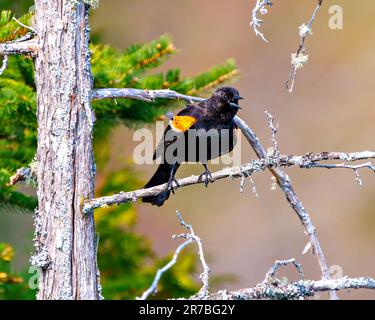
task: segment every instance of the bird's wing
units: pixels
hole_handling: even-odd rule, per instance
[[[168,125],[164,132],[162,139],[159,142],[157,146],[153,156],[153,160],[155,160],[161,156],[167,147],[177,140],[177,136],[175,135],[172,137],[170,137],[169,136],[168,133],[171,129],[170,125]]]
[[[163,136],[156,149],[153,156],[153,160],[157,159],[158,157],[162,155],[166,148],[173,143],[178,139],[184,136],[183,133],[190,129],[194,128],[195,123],[204,115],[206,111],[204,107],[199,104],[197,105],[188,105],[169,121],[169,124],[164,132]],[[170,131],[173,130],[174,134]]]

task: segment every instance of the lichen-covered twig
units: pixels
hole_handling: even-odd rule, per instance
[[[267,155],[263,158],[252,161],[239,167],[226,168],[211,174],[215,181],[226,178],[241,178],[245,179],[255,173],[269,169],[273,172],[278,170],[282,167],[298,166],[305,169],[326,167],[319,162],[327,160],[339,160],[347,162],[352,162],[367,159],[375,159],[375,152],[371,151],[365,151],[361,152],[350,153],[336,152],[308,153],[302,156],[286,155]],[[168,184],[163,184],[154,187],[126,192],[121,192],[114,195],[85,200],[83,210],[86,214],[96,208],[117,204],[125,203],[131,201],[136,201],[141,198],[147,196],[154,196],[164,191]],[[199,176],[192,175],[178,180],[178,185],[176,189],[195,184],[203,183]],[[362,168],[367,168],[375,172],[375,167],[370,162],[365,164],[356,166],[337,164],[338,168],[346,168],[352,170]],[[290,196],[287,198],[295,198],[292,193],[292,189],[286,185],[283,186]],[[295,206],[300,207],[299,202],[293,202]],[[329,168],[334,168],[335,164],[331,164]],[[304,217],[305,222],[310,220]],[[280,176],[279,179],[287,179]]]
[[[309,280],[305,280],[303,273],[302,267],[294,258],[287,260],[277,260],[267,273],[264,280],[253,287],[233,291],[221,290],[215,293],[202,297],[198,294],[190,297],[189,300],[200,300],[204,299],[211,300],[249,300],[264,299],[287,300],[302,300],[313,296],[317,293],[327,291],[335,291],[349,289],[368,289],[375,290],[375,280],[371,278],[349,278],[345,277],[337,279]],[[295,266],[302,279],[295,282],[290,282],[278,279],[276,273],[280,267],[292,264]]]
[[[291,62],[292,66],[289,76],[288,80],[286,82],[286,86],[290,93],[293,91],[295,81],[297,72],[298,69],[303,67],[307,63],[308,59],[308,55],[306,55],[305,40],[307,35],[312,33],[312,25],[316,17],[318,12],[322,6],[323,0],[318,0],[318,3],[307,25],[303,24],[299,27],[300,43],[298,48],[296,52],[292,54]]]
[[[92,90],[91,97],[94,100],[98,100],[112,98],[125,98],[145,101],[148,102],[153,102],[157,98],[167,99],[182,100],[189,102],[198,102],[206,100],[198,97],[194,97],[178,93],[175,91],[167,89],[153,90],[145,90],[130,88],[107,88],[105,89],[98,89]]]
[[[16,41],[5,43],[0,43],[0,55],[12,55],[19,54],[31,56],[35,56],[37,52],[37,43],[35,39],[31,39],[29,40],[20,42]]]
[[[355,179],[358,183],[358,184],[362,185],[363,183],[360,177],[359,173],[359,169],[365,168],[369,169],[374,172],[375,172],[375,166],[370,162],[369,162],[357,165],[349,165],[345,163],[335,164],[330,164],[314,163],[308,164],[307,168],[316,168],[337,169],[341,169],[339,168],[345,169],[349,169],[353,170],[355,175]]]
[[[24,24],[15,17],[13,17],[13,20],[17,22],[19,25],[35,34],[37,33],[35,29],[31,27]]]
[[[158,270],[153,281],[151,286],[137,299],[141,300],[145,300],[151,295],[156,293],[158,284],[163,274],[173,266],[177,261],[179,255],[182,250],[191,243],[196,242],[198,247],[198,253],[203,269],[203,271],[200,277],[202,281],[202,287],[197,295],[202,299],[209,296],[209,276],[210,270],[206,262],[204,255],[202,243],[201,239],[197,236],[193,229],[191,225],[186,223],[183,219],[180,213],[177,210],[176,213],[181,225],[185,228],[188,229],[189,233],[184,233],[177,235],[173,235],[173,239],[185,239],[185,241],[177,247],[171,260],[163,267]]]
[[[271,281],[264,281],[251,288],[247,288],[233,291],[221,290],[216,293],[212,294],[204,298],[207,300],[247,300],[264,299],[287,300],[302,300],[306,298],[314,296],[317,293],[321,292],[345,290],[350,289],[368,289],[375,290],[375,280],[367,277],[351,278],[344,277],[339,279],[307,280],[302,280],[295,282],[286,282],[278,279],[274,279]],[[197,295],[188,298],[191,300],[201,300],[202,298]]]
[[[262,26],[263,20],[259,19],[260,14],[264,15],[268,12],[267,7],[268,6],[272,6],[272,2],[268,0],[257,0],[255,6],[252,11],[252,19],[250,23],[250,25],[253,29],[255,33],[255,35],[259,37],[263,40],[268,43],[268,41],[265,37],[263,33],[258,29]]]
[[[303,281],[304,277],[304,275],[301,264],[299,264],[293,257],[292,259],[284,260],[276,260],[274,264],[269,270],[267,273],[264,281],[269,282],[276,274],[276,273],[280,267],[290,265],[288,264],[293,264],[299,273]]]
[[[6,69],[7,67],[8,59],[8,55],[4,55],[2,60],[2,64],[0,68],[0,77]]]
[[[268,123],[271,130],[271,138],[273,145],[273,152],[271,152],[277,156],[278,154],[279,156],[279,148],[278,143],[276,137],[277,132],[278,128],[278,125],[276,124],[275,123],[273,115],[271,114],[267,111],[265,111],[265,115],[267,116],[269,122]]]

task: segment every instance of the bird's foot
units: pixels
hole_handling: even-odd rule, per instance
[[[180,185],[174,175],[171,175],[168,181],[166,190],[170,190],[174,195],[175,193],[175,189],[176,189],[181,186]]]
[[[208,187],[209,182],[214,182],[215,180],[212,176],[211,172],[207,169],[209,168],[205,168],[205,171],[199,175],[198,180],[198,182],[204,181],[205,187]],[[204,179],[203,181],[203,177],[204,175]]]

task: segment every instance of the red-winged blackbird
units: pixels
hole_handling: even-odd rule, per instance
[[[239,108],[238,101],[242,99],[236,89],[229,87],[223,87],[216,90],[210,98],[203,102],[196,104],[188,105],[170,120],[163,137],[158,146],[154,154],[153,160],[160,156],[164,157],[155,174],[143,188],[148,188],[162,184],[168,183],[165,191],[156,196],[151,196],[143,197],[141,201],[151,203],[160,207],[169,198],[171,190],[174,194],[173,183],[178,183],[175,178],[175,174],[180,165],[183,161],[196,162],[201,162],[206,170],[198,177],[201,182],[204,175],[206,188],[212,178],[211,174],[207,167],[207,161],[213,159],[230,152],[233,148],[235,144],[235,137],[234,130],[236,126],[233,119]],[[223,143],[227,140],[227,144]]]

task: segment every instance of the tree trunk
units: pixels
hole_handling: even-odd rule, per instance
[[[84,199],[93,197],[95,169],[92,146],[92,132],[94,119],[90,101],[90,92],[92,85],[89,46],[89,30],[88,21],[89,7],[79,0],[35,0],[36,11],[35,26],[38,35],[39,49],[35,62],[36,71],[38,136],[37,160],[38,164],[38,209],[35,214],[35,240],[36,252],[30,261],[42,269],[39,285],[38,299],[100,299],[99,277],[96,259],[97,246],[93,214],[84,215],[81,208]]]

